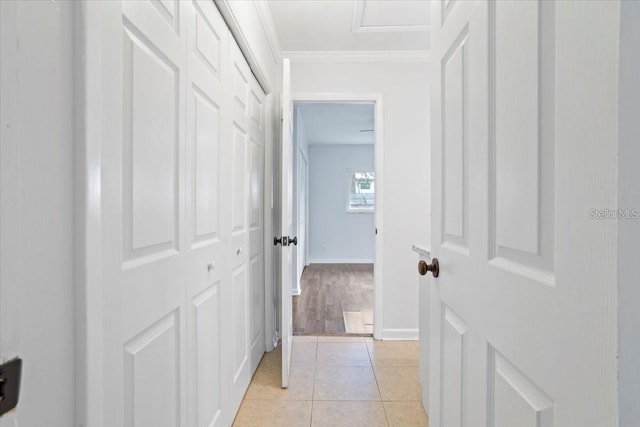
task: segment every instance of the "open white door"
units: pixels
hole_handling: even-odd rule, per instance
[[[439,259],[439,277],[426,280],[430,289],[429,424],[434,427],[486,425],[508,427],[595,426],[616,425],[615,274],[616,221],[598,221],[589,216],[590,210],[616,205],[615,154],[618,6],[607,2],[485,1],[432,1],[433,70],[432,79],[432,257]]]
[[[283,59],[283,68],[282,109],[281,171],[280,191],[281,211],[280,233],[281,243],[280,289],[281,295],[281,310],[282,368],[282,388],[288,387],[291,357],[292,335],[292,261],[292,252],[289,240],[293,230],[292,209],[292,197],[293,193],[292,182],[292,139],[293,135],[292,118],[292,107],[290,87],[290,64],[289,59]]]

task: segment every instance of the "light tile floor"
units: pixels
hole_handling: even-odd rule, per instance
[[[353,427],[387,426],[396,427],[428,426],[428,419],[420,402],[421,392],[418,376],[418,341],[375,341],[370,338],[358,337],[296,336],[293,343],[290,384],[287,389],[281,389],[281,348],[265,354],[251,382],[233,426],[244,427],[348,426]]]

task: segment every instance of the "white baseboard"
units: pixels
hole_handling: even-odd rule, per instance
[[[419,340],[419,329],[383,329],[382,336],[382,340]]]
[[[308,262],[311,264],[374,264],[375,260],[373,259],[312,259]]]
[[[270,340],[267,341],[272,341],[266,343],[268,348],[265,350],[268,352],[270,352],[276,349],[279,341],[279,339],[278,335],[276,331],[274,331],[274,333]]]
[[[293,296],[297,296],[301,295],[302,291],[301,282],[301,277],[296,280],[297,283],[293,284],[292,290],[292,294]]]

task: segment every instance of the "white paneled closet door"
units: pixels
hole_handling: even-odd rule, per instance
[[[102,403],[99,425],[129,427],[230,426],[264,350],[264,276],[263,217],[264,159],[264,101],[265,97],[213,2],[160,1],[102,2],[103,28],[102,82],[103,140],[101,189],[102,225],[102,300],[86,307],[88,318],[102,323],[102,334],[87,338],[100,347],[103,388],[88,390],[101,396],[88,398]]]
[[[231,368],[233,373],[231,390],[234,401],[239,401],[250,379],[249,324],[249,267],[248,247],[249,243],[248,220],[249,181],[248,176],[249,146],[250,142],[248,113],[249,107],[249,81],[250,71],[235,43],[229,43],[231,66],[229,70],[231,77],[230,81],[233,98],[230,107],[232,124],[227,142],[230,147],[230,156],[225,159],[231,166],[227,184],[231,191],[231,197],[226,208],[231,213],[231,236],[228,254],[231,270],[231,304],[232,312],[228,326],[232,332],[232,340],[230,350],[232,358]]]
[[[249,217],[248,221],[249,233],[249,282],[250,322],[249,329],[251,364],[251,372],[255,372],[265,350],[265,301],[264,236],[264,188],[265,136],[264,115],[265,95],[252,73],[249,77],[249,91],[250,95],[248,115],[249,119],[249,168],[248,172],[249,186]]]
[[[251,378],[264,352],[264,271],[263,218],[264,148],[264,95],[234,39],[229,39],[229,87],[231,91],[230,108],[230,120],[228,144],[231,151],[226,159],[231,168],[226,185],[230,188],[231,194],[227,207],[231,215],[229,257],[231,269],[231,303],[232,313],[229,327],[232,331],[232,386],[234,401],[239,405]]]
[[[103,78],[105,97],[101,201],[103,228],[103,293],[104,333],[102,343],[104,354],[103,426],[143,426],[172,427],[186,424],[185,291],[185,101],[185,21],[188,3],[167,1],[162,3],[140,2],[124,2],[105,5],[105,45]],[[90,317],[97,307],[88,307]]]
[[[233,414],[227,414],[232,403],[224,385],[227,381],[223,368],[230,363],[229,352],[220,351],[231,339],[230,330],[223,328],[224,319],[232,314],[229,306],[223,302],[230,300],[230,280],[226,257],[226,245],[229,240],[230,217],[222,202],[231,196],[224,182],[230,170],[225,160],[231,153],[225,142],[229,139],[226,130],[230,115],[227,89],[229,56],[228,51],[229,37],[226,25],[212,2],[198,2],[188,9],[186,110],[187,126],[187,208],[187,317],[188,347],[187,358],[189,426],[208,427],[225,425]]]

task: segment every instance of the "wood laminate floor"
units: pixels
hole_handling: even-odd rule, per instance
[[[293,331],[296,335],[319,334],[343,334],[347,333],[344,320],[346,311],[348,317],[352,314],[361,315],[365,324],[373,324],[373,264],[311,264],[305,268],[302,278],[302,295],[293,297]]]

